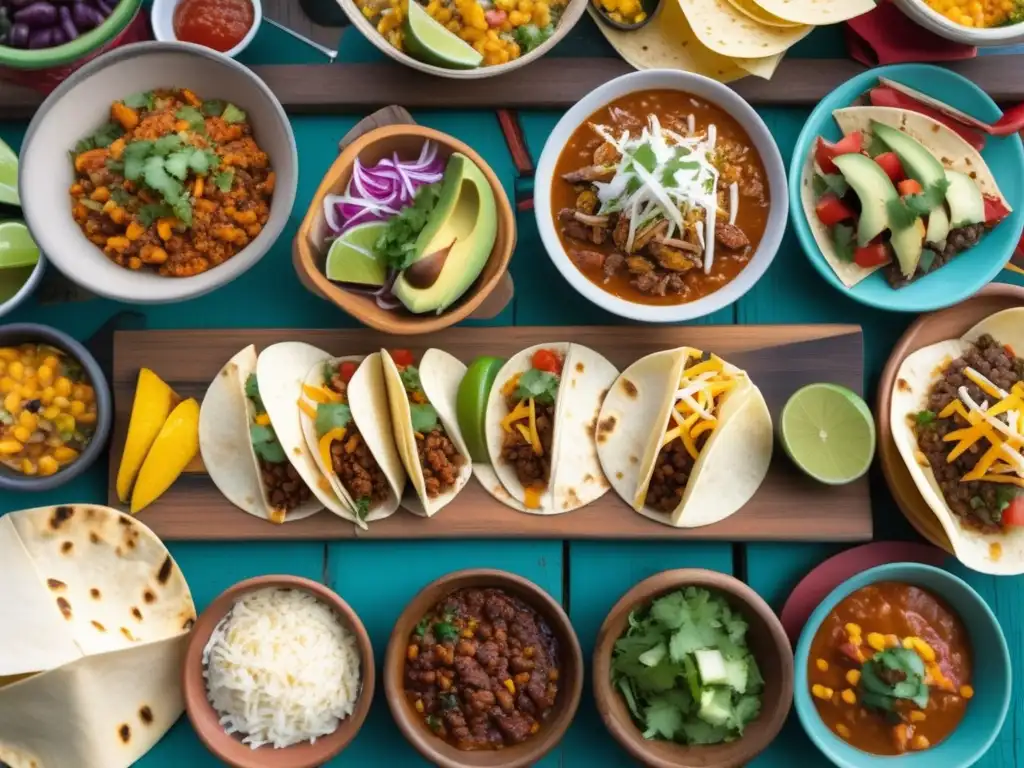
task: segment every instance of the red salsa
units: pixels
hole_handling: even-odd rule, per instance
[[[182,0],[174,12],[174,29],[176,37],[181,41],[202,45],[220,52],[227,52],[240,43],[252,27],[255,19],[254,9],[251,0]]]

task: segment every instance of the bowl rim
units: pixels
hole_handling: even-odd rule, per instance
[[[951,572],[933,565],[911,562],[896,562],[874,566],[845,580],[831,591],[814,610],[801,630],[795,653],[795,707],[801,727],[823,756],[840,768],[864,768],[868,765],[896,760],[906,763],[906,756],[891,758],[858,751],[864,757],[852,762],[834,754],[832,746],[844,744],[824,724],[809,696],[807,681],[807,668],[811,644],[818,629],[836,605],[855,591],[881,581],[895,581],[914,584],[926,576],[944,581],[954,586],[976,604],[994,632],[986,651],[996,653],[1005,669],[1012,670],[1012,664],[1004,632],[991,607],[972,586]],[[1003,692],[1003,700],[998,718],[994,720],[987,736],[976,743],[973,755],[962,763],[947,765],[943,768],[968,768],[985,754],[999,735],[1008,713],[1012,694],[1012,683],[1007,675]],[[972,627],[968,627],[968,635],[973,639]],[[919,756],[935,755],[929,750]],[[988,690],[984,695],[997,695]],[[954,605],[950,604],[950,608],[959,613]],[[928,590],[934,592],[934,587],[926,586]],[[940,596],[949,603],[948,597]]]
[[[648,69],[619,76],[592,90],[564,114],[548,135],[536,168],[534,191],[534,212],[541,240],[551,261],[573,289],[596,306],[615,315],[632,320],[654,323],[670,323],[697,319],[718,311],[734,303],[755,287],[776,258],[786,232],[790,206],[786,170],[778,145],[764,121],[751,105],[725,84],[695,73],[669,69]],[[554,180],[554,169],[568,139],[592,114],[617,98],[640,91],[652,89],[681,91],[698,95],[730,115],[745,131],[764,165],[771,195],[771,201],[765,233],[749,262],[728,284],[698,300],[681,304],[649,305],[632,302],[609,293],[588,279],[570,260],[556,232],[551,211],[551,186]]]
[[[0,302],[0,319],[12,312],[28,299],[28,298],[37,288],[42,279],[45,269],[46,258],[40,251],[38,261],[26,280],[21,286],[16,293],[5,301]]]
[[[0,65],[22,70],[37,70],[64,65],[90,54],[108,43],[129,26],[141,10],[142,0],[121,0],[102,24],[71,41],[59,46],[35,50],[22,49],[0,46]]]
[[[199,57],[211,65],[225,67],[244,77],[261,96],[268,109],[277,120],[288,142],[288,155],[273,158],[275,168],[288,167],[294,169],[295,183],[287,188],[278,183],[271,206],[271,218],[278,205],[285,214],[281,219],[279,231],[274,232],[267,227],[247,246],[225,263],[198,275],[178,278],[164,278],[145,296],[138,296],[139,285],[133,281],[131,286],[113,290],[100,282],[79,280],[79,271],[62,268],[60,261],[64,256],[53,258],[52,253],[73,252],[74,248],[61,247],[50,248],[45,241],[48,230],[40,212],[32,213],[32,206],[27,206],[25,162],[19,164],[18,189],[22,202],[24,219],[41,252],[47,254],[50,264],[74,283],[101,297],[131,304],[150,305],[175,303],[197,298],[213,291],[239,278],[259,263],[274,246],[289,224],[297,193],[299,166],[297,146],[291,123],[282,105],[266,83],[249,68],[234,60],[203,46],[181,42],[145,41],[122,46],[98,56],[70,74],[45,99],[36,111],[25,133],[19,155],[25,157],[44,119],[59,101],[98,73],[126,59],[143,58],[159,54],[174,54]],[[98,258],[106,258],[97,248]],[[131,281],[131,270],[124,271]],[[250,249],[254,255],[245,255]]]
[[[690,586],[704,588],[721,594],[744,611],[758,616],[766,625],[773,650],[780,660],[782,668],[781,705],[771,712],[761,738],[756,741],[744,737],[732,743],[738,751],[732,762],[715,764],[734,768],[747,764],[768,747],[777,737],[784,725],[792,708],[794,684],[794,675],[792,646],[777,614],[753,588],[731,574],[700,568],[682,568],[661,571],[642,580],[625,592],[608,612],[600,627],[594,647],[592,663],[592,685],[596,705],[606,729],[631,756],[652,768],[678,768],[689,764],[672,759],[665,760],[651,752],[649,745],[625,709],[618,692],[612,689],[610,678],[612,651],[630,612],[641,604],[648,604],[658,596]],[[680,752],[701,751],[699,746],[675,745]],[[626,712],[625,719],[615,713],[615,709]],[[706,765],[701,759],[688,765]]]
[[[492,293],[508,270],[517,242],[516,218],[504,188],[492,167],[470,146],[449,134],[415,123],[382,126],[357,137],[333,161],[320,181],[293,240],[293,262],[300,279],[310,291],[329,301],[350,316],[371,328],[396,335],[426,334],[445,329],[467,318],[477,310]],[[505,231],[509,245],[499,253],[498,268],[492,277],[478,285],[472,294],[469,289],[455,305],[440,314],[405,315],[398,312],[389,313],[384,321],[362,315],[354,294],[329,280],[317,266],[309,238],[315,222],[320,213],[324,198],[336,186],[329,181],[334,175],[349,176],[355,159],[372,144],[405,134],[436,142],[440,147],[466,155],[485,176],[495,197],[498,233]],[[494,258],[498,243],[497,238],[488,260]]]
[[[935,33],[954,41],[967,43],[981,47],[997,46],[1016,43],[1024,39],[1024,22],[1004,26],[976,28],[962,26],[945,17],[922,0],[896,0],[897,4],[907,13]]]
[[[918,314],[946,309],[969,298],[994,280],[1003,270],[1010,256],[1002,263],[995,264],[971,283],[971,290],[947,293],[941,301],[925,300],[913,303],[901,298],[898,306],[893,306],[893,302],[864,295],[856,287],[847,289],[826,261],[811,232],[802,203],[800,185],[810,143],[825,122],[824,115],[839,107],[829,104],[837,92],[854,84],[865,86],[883,76],[897,77],[900,73],[920,72],[951,79],[976,93],[986,104],[998,113],[1000,108],[990,96],[967,78],[949,69],[930,64],[901,63],[876,67],[863,71],[838,85],[816,105],[802,127],[795,144],[789,167],[789,191],[792,228],[807,259],[828,284],[844,295],[866,306],[890,312]],[[1024,163],[1024,147],[1019,136],[1002,137],[1016,147],[1019,164]],[[1024,231],[1024,214],[1019,208],[1010,215],[1017,219],[1017,233],[1012,239],[1015,244]],[[893,295],[900,297],[899,291],[893,291]]]
[[[86,372],[95,393],[98,414],[96,428],[88,444],[76,460],[66,467],[49,476],[10,476],[5,468],[0,474],[0,489],[12,491],[46,491],[60,487],[84,473],[104,454],[113,423],[113,401],[107,378],[95,357],[83,344],[66,333],[54,327],[36,323],[14,323],[0,326],[0,344],[5,337],[25,336],[49,343],[73,356]]]
[[[359,616],[343,598],[324,584],[304,577],[284,574],[270,574],[246,579],[230,586],[213,599],[198,616],[189,636],[183,659],[181,675],[183,698],[188,719],[198,738],[211,754],[237,768],[312,768],[325,763],[345,749],[358,735],[370,710],[375,690],[375,664],[371,640]],[[226,757],[214,743],[210,733],[224,732],[219,723],[217,714],[208,700],[205,681],[202,671],[202,653],[214,630],[243,595],[263,589],[293,589],[307,592],[332,609],[355,637],[360,657],[361,687],[353,713],[340,723],[335,731],[311,744],[307,742],[283,749],[265,748],[250,750],[242,760]],[[308,749],[313,753],[303,758],[292,759],[298,746]]]
[[[155,39],[162,42],[185,42],[178,39],[175,32],[173,20],[176,9],[184,0],[153,0],[150,11],[150,17],[151,25]],[[254,14],[253,22],[246,34],[234,47],[225,52],[213,51],[227,57],[233,58],[242,53],[250,44],[256,36],[263,20],[262,0],[249,0],[253,8]]]
[[[471,568],[448,573],[428,583],[411,598],[395,621],[387,646],[383,668],[383,680],[387,703],[393,719],[406,739],[424,758],[440,768],[471,768],[476,765],[497,766],[504,768],[525,768],[538,762],[561,742],[574,719],[581,701],[585,666],[581,647],[573,625],[563,606],[543,588],[525,577],[508,571],[486,568]],[[459,759],[452,759],[433,745],[443,741],[427,731],[406,701],[402,681],[410,630],[441,597],[462,588],[479,588],[494,587],[519,597],[547,620],[559,642],[562,669],[573,668],[571,689],[560,689],[556,723],[537,737],[499,752],[459,752]],[[504,762],[476,762],[475,756],[509,756]],[[511,756],[512,750],[521,750],[521,755]]]

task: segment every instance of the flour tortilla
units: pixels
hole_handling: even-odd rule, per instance
[[[916,437],[910,418],[927,407],[928,393],[946,365],[964,354],[980,335],[989,334],[998,341],[1011,347],[1017,355],[1024,354],[1024,309],[1009,309],[991,316],[970,330],[960,339],[943,341],[916,351],[904,360],[897,373],[890,406],[890,423],[894,441],[908,469],[924,500],[935,514],[951,542],[956,556],[964,565],[979,572],[996,575],[1019,575],[1024,573],[1024,527],[1008,527],[1006,534],[984,534],[963,528],[947,503],[927,460],[920,456]],[[999,557],[992,557],[991,544],[998,544]]]
[[[874,0],[751,0],[763,10],[781,19],[806,25],[827,25],[839,23],[875,10],[876,4]]]
[[[329,358],[316,364],[306,373],[305,384],[315,388],[325,387],[324,367],[350,361],[358,366],[347,387],[347,397],[353,419],[365,443],[386,477],[391,489],[389,498],[369,510],[365,523],[386,518],[397,511],[406,483],[406,474],[394,439],[380,353],[374,353],[366,357],[356,356]],[[299,416],[307,448],[312,452],[320,471],[329,481],[336,495],[352,508],[356,507],[355,502],[333,469],[325,464],[321,456],[315,421],[300,409]],[[303,394],[303,399],[314,409],[318,405]]]
[[[762,393],[740,369],[731,368],[743,378],[722,400],[718,427],[703,446],[679,506],[669,514],[645,506],[646,493],[661,446],[680,377],[692,349],[682,348],[655,353],[639,360],[620,375],[605,399],[597,423],[597,449],[603,469],[615,490],[640,514],[667,525],[688,528],[714,524],[734,514],[753,497],[767,474],[773,451],[772,420]]]
[[[257,360],[255,346],[251,345],[243,349],[228,361],[211,383],[202,402],[199,425],[200,449],[205,469],[222,495],[235,506],[252,515],[267,520],[272,520],[271,508],[261,477],[259,467],[250,438],[249,423],[250,405],[244,393],[245,383],[249,375],[255,371]],[[323,509],[323,505],[314,496],[306,503],[288,512],[285,522],[303,519]]]
[[[728,0],[728,3],[740,13],[764,25],[782,28],[791,28],[797,26],[801,26],[799,22],[788,21],[782,18],[768,12],[759,6],[755,0]]]
[[[734,58],[759,58],[783,53],[810,33],[814,28],[805,24],[789,28],[784,28],[762,24],[739,11],[726,0],[677,0],[698,40],[708,49],[721,55]]]

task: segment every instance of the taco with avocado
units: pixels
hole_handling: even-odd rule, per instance
[[[386,517],[397,510],[406,481],[406,474],[394,440],[380,353],[374,353],[366,357],[354,356],[327,359],[315,365],[306,375],[299,404],[300,418],[306,445],[315,457],[320,470],[328,479],[336,494],[354,510],[357,520],[364,523]]]
[[[904,360],[897,373],[890,405],[891,428],[894,440],[915,484],[943,527],[959,560],[969,567],[980,572],[1002,575],[1024,574],[1024,308],[1006,310],[986,318],[959,339],[944,341],[919,349]]]
[[[200,449],[206,471],[220,491],[231,503],[250,514],[278,524],[305,518],[321,510],[324,506],[289,459],[267,412],[256,374],[257,358],[256,347],[249,345],[228,361],[208,388],[200,410],[199,435]]]
[[[461,362],[441,349],[427,349],[417,367],[414,355],[408,350],[380,350],[395,442],[415,493],[402,500],[402,506],[416,514],[431,517],[452,500],[465,486],[472,474],[472,464],[457,421],[455,390],[443,383],[451,379],[449,371],[465,369]]]
[[[772,419],[763,395],[745,372],[714,355],[688,347],[651,354],[628,367],[614,383],[602,406],[596,428],[597,450],[604,472],[617,492],[640,514],[667,525],[690,528],[716,523],[735,513],[753,497],[767,474],[773,451]]]

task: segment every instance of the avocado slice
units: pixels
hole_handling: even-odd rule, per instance
[[[913,137],[892,127],[872,120],[871,131],[897,155],[905,172],[912,178],[919,182],[924,190],[941,189],[945,187],[945,169],[939,160],[932,154],[930,150]],[[931,207],[936,207],[942,200],[936,197],[929,200]]]
[[[892,231],[890,241],[900,266],[901,272],[909,280],[916,272],[922,256],[926,234],[925,226],[922,219],[917,217],[911,225],[902,229]]]
[[[984,200],[983,196],[975,181],[965,174],[956,171],[946,170],[945,176],[949,183],[946,196],[950,211],[950,228],[954,229],[971,225],[985,222]]]
[[[950,230],[950,220],[944,204],[940,204],[929,213],[925,239],[926,243],[944,247]]]
[[[874,160],[859,154],[846,154],[835,157],[833,161],[860,200],[861,212],[858,222],[857,240],[860,246],[866,245],[889,227],[888,203],[898,199],[898,193],[888,176]]]

